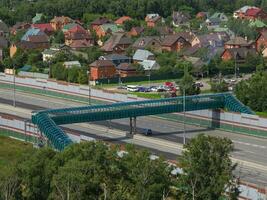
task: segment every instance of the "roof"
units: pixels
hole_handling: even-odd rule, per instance
[[[29,36],[44,35],[45,35],[45,33],[39,29],[37,28],[32,28],[28,29],[28,30],[21,39],[22,40],[27,41],[29,37]]]
[[[201,47],[205,47],[210,45],[217,46],[223,46],[223,44],[224,42],[229,40],[230,39],[229,35],[223,32],[215,32],[217,33],[213,33],[201,35],[197,36],[198,40],[200,41],[200,45]]]
[[[248,9],[252,8],[256,8],[258,7],[251,6],[245,5],[247,6],[244,6],[234,12],[238,13],[236,12],[246,13]]]
[[[138,34],[142,33],[143,31],[144,33],[144,27],[132,27],[131,31],[135,30],[137,33]]]
[[[92,46],[94,45],[89,42],[91,41],[81,40],[75,40],[69,45],[70,47],[75,49],[75,48],[79,49],[77,48],[87,48],[91,46]]]
[[[205,63],[200,59],[202,58],[194,57],[189,57],[185,56],[184,59],[189,62],[192,63],[193,66],[196,67],[200,67],[204,65]]]
[[[225,44],[230,45],[248,45],[249,44],[247,40],[241,37],[236,37],[232,39],[225,43]]]
[[[138,62],[141,66],[142,64],[142,66],[145,71],[152,70],[158,70],[160,67],[158,63],[157,64],[155,60],[143,60],[142,62]]]
[[[114,67],[114,65],[112,61],[108,60],[97,60],[90,64],[91,67]]]
[[[190,32],[181,32],[179,33],[178,33],[174,35],[169,35],[165,37],[162,43],[163,46],[170,46],[174,44],[179,38],[183,38],[184,39],[188,42],[191,43],[192,39],[193,41],[194,35],[194,34]]]
[[[15,44],[17,45],[17,46],[22,49],[33,49],[40,48],[39,43],[36,43],[28,41],[21,41]],[[49,44],[50,43],[47,43],[47,47],[42,47],[44,48],[48,48]]]
[[[49,41],[49,40],[48,36],[44,35],[30,35],[32,36],[28,36],[28,40],[27,41],[35,43],[48,43]]]
[[[109,54],[107,55],[102,56],[98,59],[101,60],[126,60],[131,58],[125,55],[117,54]]]
[[[117,70],[128,71],[137,71],[136,67],[132,64],[130,63],[123,63],[119,64],[116,68]]]
[[[23,66],[21,69],[20,67],[20,71],[25,71],[26,72],[30,70],[31,70],[32,67],[30,65],[27,65]]]
[[[267,27],[267,25],[263,22],[260,20],[256,19],[255,21],[251,21],[249,24],[250,27],[261,28]]]
[[[173,34],[174,31],[172,30],[173,29],[167,26],[158,26],[154,28],[159,32],[160,35],[166,35]]]
[[[179,12],[174,11],[172,15],[173,21],[175,25],[183,24],[188,22],[190,19],[190,15],[186,13],[182,12],[177,11]]]
[[[136,40],[132,46],[135,48],[139,48],[143,49],[147,47],[148,47],[149,44],[153,41],[155,41],[159,43],[160,45],[161,41],[160,37],[156,36],[144,36],[146,37],[141,37]]]
[[[58,16],[60,17],[56,16],[50,21],[52,22],[59,23],[57,22],[63,23],[70,22],[74,21],[70,18],[65,16]]]
[[[92,37],[88,34],[90,33],[84,32],[86,33],[72,32],[68,32],[68,34],[65,34],[65,39],[80,40],[90,39]]]
[[[259,37],[261,36],[265,39],[267,39],[267,30],[263,31],[261,31]]]
[[[255,7],[253,8],[249,8],[246,12],[245,14],[248,16],[257,16],[258,13],[262,11],[262,9]]]
[[[147,50],[138,49],[133,56],[133,60],[137,60],[141,61],[146,60],[150,57],[155,55],[154,54]]]
[[[68,66],[81,66],[80,62],[78,61],[67,61],[63,63],[63,65]]]
[[[41,31],[46,32],[46,31],[49,32],[53,32],[54,30],[51,25],[50,23],[44,23],[40,24],[32,24],[32,28],[40,29]]]
[[[46,49],[42,52],[43,56],[44,54],[47,55],[54,55],[58,53],[59,51],[60,50]]]
[[[133,19],[131,17],[127,16],[123,16],[119,18],[113,23],[117,24],[122,25],[125,21]]]
[[[32,23],[36,23],[36,22],[40,21],[43,16],[43,14],[41,13],[36,13],[36,14],[32,19]]]
[[[100,25],[108,23],[109,23],[113,22],[109,19],[105,17],[101,17],[99,18],[98,18],[92,22],[91,21],[91,25]]]
[[[126,34],[120,33],[116,33],[114,34],[105,42],[103,47],[100,48],[103,50],[109,52],[109,51],[113,51],[113,48],[117,46],[118,45],[130,45],[132,42],[131,38],[130,38],[126,36],[124,35]]]
[[[208,15],[208,13],[206,12],[199,12],[196,14],[196,18],[201,18],[209,16]]]
[[[157,21],[162,18],[158,15],[160,14],[155,13],[153,14],[147,14],[145,20],[146,21],[156,22]]]
[[[108,23],[109,24],[104,24],[100,26],[104,31],[105,32],[109,31],[108,30],[112,32],[112,33],[116,32],[120,32],[124,30],[123,29],[118,27],[116,24],[112,24]]]
[[[8,33],[9,31],[9,29],[7,25],[1,20],[0,21],[0,31],[5,32],[3,33]]]
[[[26,22],[18,22],[13,26],[12,26],[11,30],[14,30],[12,31],[17,30],[24,28],[26,26],[30,27],[30,24]]]
[[[249,49],[242,47],[244,48],[239,48],[225,49],[222,54],[224,54],[224,52],[228,51],[232,56],[234,59],[236,55],[237,57],[237,59],[244,59],[246,58],[248,54],[252,54],[252,55],[256,54],[256,50],[254,49]]]
[[[69,23],[65,25],[64,25],[62,29],[63,32],[65,32],[77,25],[79,24],[73,23]]]

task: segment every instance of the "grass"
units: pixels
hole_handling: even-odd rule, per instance
[[[9,166],[17,162],[24,154],[32,152],[33,149],[32,144],[23,142],[18,140],[14,139],[4,136],[0,136],[0,171],[8,170]]]
[[[261,117],[263,117],[267,118],[267,112],[257,112],[255,113]]]
[[[132,92],[130,94],[138,96],[136,97],[145,98],[152,99],[156,99],[163,98],[161,96],[163,95],[159,93],[151,93],[137,92]]]

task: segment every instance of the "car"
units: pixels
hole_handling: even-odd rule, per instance
[[[121,85],[116,88],[118,89],[127,89],[127,86],[125,85]]]
[[[127,91],[134,92],[138,92],[139,91],[139,87],[134,85],[127,85]]]
[[[144,129],[142,133],[147,136],[153,135],[152,134],[152,130],[150,129]]]
[[[194,83],[196,84],[195,85],[198,87],[203,87],[204,86],[202,82],[198,81]]]
[[[139,92],[150,92],[151,91],[150,88],[143,87],[139,87]]]
[[[159,87],[153,86],[152,85],[149,89],[153,92],[157,92],[158,88]]]

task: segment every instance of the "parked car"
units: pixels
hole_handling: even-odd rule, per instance
[[[198,81],[194,83],[196,84],[195,85],[198,87],[203,87],[204,86],[202,82]]]
[[[150,88],[143,87],[139,87],[139,92],[150,92],[151,91]]]
[[[151,86],[150,89],[152,92],[157,92],[158,88],[159,87],[153,86]]]
[[[127,89],[127,85],[121,85],[116,88],[118,89]]]
[[[127,85],[127,91],[134,92],[138,92],[139,91],[139,87],[135,85]]]

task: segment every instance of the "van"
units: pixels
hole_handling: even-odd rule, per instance
[[[127,91],[134,92],[138,92],[139,91],[139,87],[134,85],[127,85]]]

